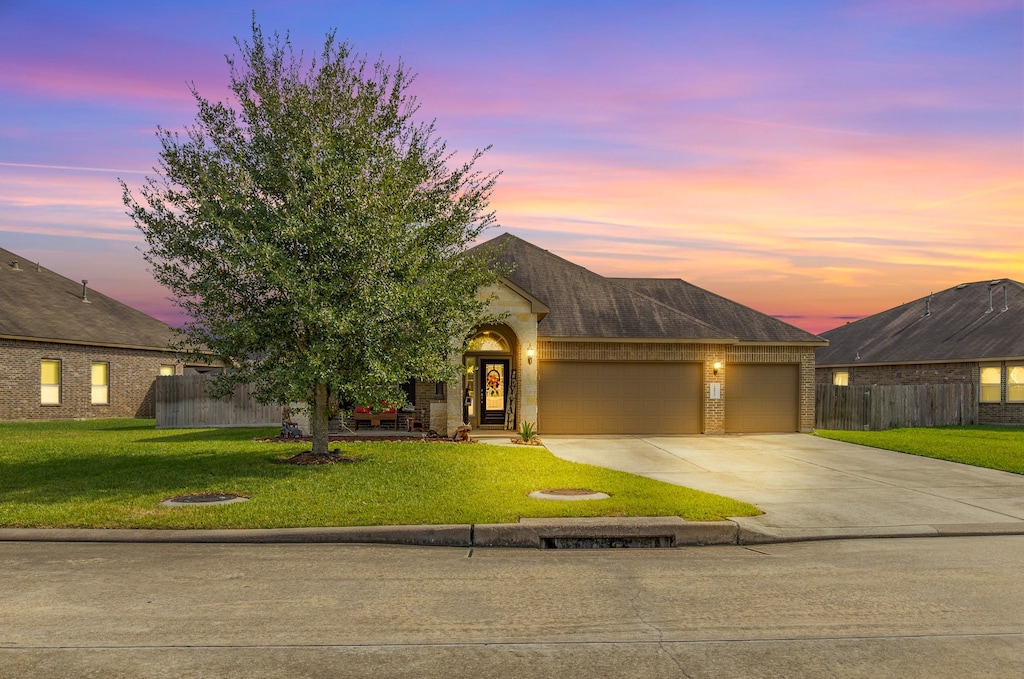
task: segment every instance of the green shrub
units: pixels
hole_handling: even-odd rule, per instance
[[[522,421],[520,428],[519,433],[524,443],[529,443],[534,437],[536,433],[534,424],[527,421]]]

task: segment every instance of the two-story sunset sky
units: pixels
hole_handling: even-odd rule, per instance
[[[151,280],[139,250],[145,244],[124,211],[117,178],[137,188],[157,161],[156,126],[180,130],[196,115],[188,81],[210,100],[227,99],[228,69],[223,56],[236,53],[233,37],[248,38],[252,9],[265,33],[290,31],[294,45],[313,54],[332,27],[360,53],[404,63],[418,75],[412,91],[458,158],[491,144],[479,167],[503,172],[491,202],[500,224],[488,237],[508,231],[605,276],[678,277],[816,333],[967,281],[1024,277],[1024,0],[679,0],[674,2],[401,0],[200,2],[194,0],[109,2],[0,0],[0,246],[165,320],[177,322],[166,292]]]

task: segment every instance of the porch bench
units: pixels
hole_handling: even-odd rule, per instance
[[[369,422],[370,428],[380,428],[382,424],[387,422],[391,423],[391,428],[397,430],[398,415],[397,411],[393,409],[386,411],[372,412],[367,409],[356,408],[353,417],[355,429],[358,430],[360,422]]]

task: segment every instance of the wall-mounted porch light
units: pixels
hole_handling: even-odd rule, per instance
[[[717,361],[713,363],[713,370],[715,375],[717,376],[719,371],[722,367],[722,363]]]
[[[527,354],[529,364],[532,364],[534,355],[535,355],[535,351],[532,345],[528,345],[526,352]]]

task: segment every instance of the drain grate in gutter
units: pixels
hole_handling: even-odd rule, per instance
[[[589,537],[541,537],[540,542],[540,549],[604,549],[627,548],[669,548],[674,547],[674,537],[670,535],[660,536],[626,536],[604,537],[593,536]]]

